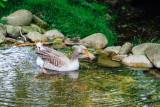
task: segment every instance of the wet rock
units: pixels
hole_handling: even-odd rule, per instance
[[[44,35],[45,36],[49,39],[51,38],[55,39],[53,38],[64,38],[65,36],[57,30],[51,30],[47,31]]]
[[[22,9],[17,11],[16,11],[8,16],[6,17],[2,17],[1,21],[2,20],[5,20],[7,22],[5,24],[16,26],[25,26],[30,25],[31,21],[32,21],[33,17],[32,13],[27,10]]]
[[[145,55],[131,55],[127,57],[122,60],[122,63],[127,66],[133,67],[144,68],[152,68],[153,66],[151,62],[149,61]]]
[[[42,28],[46,29],[47,28],[50,26],[47,24],[48,23],[42,20],[38,17],[34,15],[33,16],[33,22],[35,23]]]
[[[159,71],[156,69],[152,69],[149,71],[150,75],[151,73],[153,77],[156,78],[160,79],[160,71]]]
[[[93,54],[89,52],[89,56],[88,56],[84,54],[79,56],[79,59],[82,60],[92,61],[93,60],[96,58]]]
[[[148,58],[153,64],[156,68],[160,68],[160,44],[156,44],[158,45],[152,45],[147,48],[144,52],[145,54]]]
[[[10,42],[13,43],[17,42],[16,39],[11,38],[7,37],[6,38],[6,42]]]
[[[0,43],[4,43],[6,40],[5,36],[3,35],[5,34],[0,33]]]
[[[111,46],[106,48],[101,52],[108,52],[109,53],[118,54],[121,47],[122,46]]]
[[[16,26],[6,25],[5,26],[7,30],[8,35],[11,37],[16,38],[20,36],[20,31],[21,27],[20,26]]]
[[[122,55],[126,54],[131,51],[133,46],[130,42],[126,42],[126,43],[122,45],[121,49],[119,50],[119,54]]]
[[[105,48],[108,43],[108,40],[104,34],[100,33],[96,33],[94,34],[93,34],[81,40],[80,42],[86,46],[86,47],[90,48],[94,48],[98,49],[101,48]]]
[[[116,55],[112,57],[112,60],[116,61],[120,61],[128,56],[129,55]]]
[[[0,34],[3,34],[5,37],[7,35],[7,31],[5,26],[4,25],[0,23]]]
[[[54,43],[54,45],[53,43],[51,47],[57,49],[64,49],[66,47],[64,43],[59,43],[61,44],[57,43]]]
[[[38,32],[30,32],[25,36],[33,42],[47,42],[48,41],[46,37],[40,33]]]
[[[41,29],[37,27],[27,26],[23,26],[22,29],[22,33],[26,33],[26,34],[30,32],[41,32]]]
[[[138,45],[132,48],[132,53],[135,55],[144,55],[144,51],[149,47],[153,45],[156,45],[156,43],[144,43],[139,45]]]
[[[97,64],[104,67],[120,67],[122,65],[120,63],[113,61],[112,61],[110,57],[106,57],[108,56],[104,54],[101,54],[98,58]]]

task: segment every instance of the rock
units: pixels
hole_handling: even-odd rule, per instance
[[[147,48],[144,52],[145,54],[148,58],[153,64],[156,68],[160,68],[160,45],[158,44],[156,45],[152,45]]]
[[[51,47],[57,49],[64,49],[66,47],[64,43],[59,44],[55,43],[54,44],[53,43]]]
[[[151,69],[149,72],[154,78],[159,79],[160,79],[160,71],[156,69]]]
[[[112,57],[112,60],[116,61],[120,61],[128,56],[129,55],[116,55]]]
[[[4,25],[0,23],[0,34],[3,34],[5,37],[7,35],[7,31],[5,26]]]
[[[89,56],[88,56],[84,54],[80,55],[79,58],[80,60],[84,60],[91,61],[95,59],[96,58],[93,54],[89,52]]]
[[[72,39],[68,38],[63,42],[67,44],[69,43],[73,43],[74,42],[70,40]]]
[[[64,38],[65,36],[57,30],[51,30],[47,31],[44,35],[45,36],[49,39],[51,38],[55,39],[53,38]]]
[[[26,34],[30,32],[41,32],[40,28],[28,26],[23,26],[22,29],[22,33],[26,33]]]
[[[47,24],[48,23],[42,20],[38,17],[34,15],[33,16],[33,22],[35,23],[42,28],[46,29],[47,28],[50,26]]]
[[[5,34],[0,33],[0,43],[4,43],[6,40],[5,36],[3,35]]]
[[[21,27],[19,26],[17,26],[5,25],[6,29],[7,27],[7,32],[10,37],[16,38],[20,36],[20,31]]]
[[[153,45],[156,45],[156,43],[144,43],[139,45],[138,45],[132,48],[132,53],[135,55],[144,55],[144,51],[149,47]]]
[[[46,37],[38,32],[30,32],[25,36],[33,42],[47,42],[48,41]]]
[[[111,46],[106,48],[101,52],[108,52],[109,53],[118,54],[121,47],[122,46]]]
[[[17,42],[16,39],[11,38],[7,37],[6,38],[6,42],[10,42],[13,43]]]
[[[122,65],[119,63],[111,60],[109,56],[108,58],[107,55],[103,54],[101,54],[98,58],[97,64],[104,67],[120,67]]]
[[[98,49],[101,48],[105,48],[108,43],[108,40],[104,34],[100,33],[96,33],[94,34],[93,34],[81,40],[80,42],[86,46],[86,47],[90,48],[94,48]]]
[[[99,50],[92,48],[90,48],[86,49],[94,55],[99,55],[100,54]]]
[[[145,55],[131,55],[127,57],[122,60],[122,63],[127,66],[133,67],[144,68],[152,68],[153,66],[151,62],[149,61]]]
[[[126,42],[126,43],[122,45],[121,49],[119,50],[119,54],[122,55],[126,54],[131,51],[133,46],[130,42]]]
[[[9,17],[2,17],[1,21],[2,20],[5,20],[7,22],[4,24],[7,24],[15,26],[25,26],[30,25],[31,21],[32,21],[33,17],[32,13],[27,10],[22,9],[17,11],[16,11],[8,16]]]

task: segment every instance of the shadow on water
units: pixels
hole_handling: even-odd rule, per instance
[[[39,66],[36,65],[36,57],[34,53],[34,48],[30,47],[12,47],[4,50],[0,50],[0,106],[51,106],[55,105],[62,106],[72,106],[70,105],[79,106],[92,106],[96,105],[103,106],[160,106],[160,80],[154,78],[149,76],[141,70],[131,70],[127,68],[122,67],[118,68],[109,68],[99,67],[96,63],[84,62],[80,62],[80,67],[79,71],[64,72],[60,72],[47,70],[48,74],[43,74]],[[70,51],[70,49],[66,50],[67,51],[61,50],[65,53]]]

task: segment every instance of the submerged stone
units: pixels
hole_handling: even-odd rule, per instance
[[[111,60],[111,58],[104,54],[101,54],[98,58],[97,64],[104,67],[120,67],[122,65],[119,63]]]

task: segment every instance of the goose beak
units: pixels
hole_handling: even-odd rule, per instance
[[[85,55],[89,56],[89,53],[87,49],[85,52]]]

